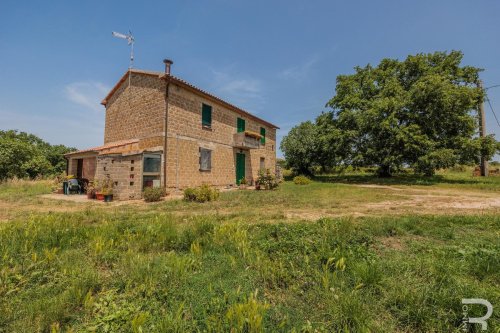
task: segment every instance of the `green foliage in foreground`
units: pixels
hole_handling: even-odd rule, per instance
[[[63,155],[75,150],[75,148],[70,148],[63,145],[51,145],[34,135],[13,130],[3,131],[0,130],[0,181],[16,177],[19,178],[32,178],[61,174],[66,168],[66,162]]]
[[[110,212],[89,210],[83,212],[33,215],[26,221],[11,221],[0,226],[0,332],[29,332],[59,330],[114,332],[183,332],[191,331],[224,332],[254,332],[267,331],[290,332],[458,332],[462,314],[461,298],[486,298],[497,308],[500,300],[500,245],[498,241],[500,217],[402,217],[357,219],[321,219],[316,222],[285,224],[253,224],[229,222],[219,215],[182,218],[167,214]],[[499,329],[499,312],[495,311],[489,322],[491,332]],[[472,307],[470,316],[480,316],[484,309]]]
[[[207,184],[204,184],[200,186],[195,188],[186,188],[184,191],[184,200],[198,202],[202,203],[203,202],[214,201],[218,199],[220,194],[218,189],[214,188]]]

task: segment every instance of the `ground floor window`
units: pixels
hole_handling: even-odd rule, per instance
[[[265,159],[266,158],[262,157],[260,159],[260,170],[263,171],[265,170]]]
[[[199,149],[200,153],[200,171],[210,171],[211,169],[211,155],[212,151],[208,149],[202,148]]]
[[[143,160],[143,188],[150,187],[161,187],[161,154],[145,154]]]

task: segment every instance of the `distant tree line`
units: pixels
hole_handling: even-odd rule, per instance
[[[24,132],[19,132],[16,130],[8,130],[4,131],[0,130],[0,181],[16,177],[19,178],[34,178],[61,174],[66,168],[66,161],[63,155],[77,149],[59,145],[51,145],[35,135]]]
[[[481,154],[491,158],[500,149],[500,145],[491,134],[484,139],[478,136],[478,124],[477,108],[484,98],[484,91],[477,86],[481,69],[469,66],[461,66],[463,54],[457,51],[428,54],[409,55],[404,61],[384,58],[378,66],[355,67],[355,74],[338,76],[336,82],[336,95],[326,104],[331,110],[318,116],[314,122],[306,121],[293,128],[283,139],[280,147],[283,152],[288,166],[300,174],[311,174],[313,170],[337,167],[375,167],[380,176],[389,176],[405,167],[412,167],[416,173],[432,176],[437,169],[451,167],[457,164],[479,163]]]

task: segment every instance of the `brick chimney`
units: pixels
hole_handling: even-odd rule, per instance
[[[163,62],[165,65],[165,73],[168,75],[172,74],[171,73],[171,66],[173,63],[173,61],[169,59],[164,59]]]

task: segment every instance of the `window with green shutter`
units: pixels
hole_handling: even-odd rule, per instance
[[[261,127],[260,129],[261,139],[261,144],[265,144],[266,138],[266,132],[265,128]]]
[[[202,104],[202,127],[209,128],[211,128],[212,122],[212,108],[210,105]]]
[[[246,131],[245,130],[245,120],[240,118],[237,118],[237,131],[238,133]]]

